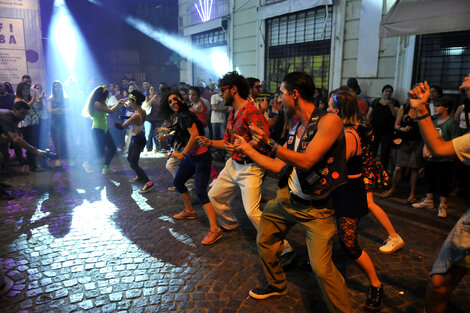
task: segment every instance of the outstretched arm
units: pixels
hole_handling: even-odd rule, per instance
[[[413,97],[410,99],[411,105],[415,110],[417,115],[416,120],[417,120],[425,143],[433,156],[445,157],[454,156],[456,155],[453,145],[451,141],[445,141],[438,132],[434,126],[429,113],[426,107],[426,103],[430,94],[430,88],[427,82],[420,83],[420,84],[409,92]]]

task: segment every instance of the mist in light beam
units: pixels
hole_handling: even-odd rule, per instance
[[[231,69],[229,67],[228,57],[225,52],[220,51],[215,57],[203,50],[195,48],[192,44],[190,40],[182,38],[175,34],[171,34],[152,25],[151,24],[131,15],[123,15],[107,7],[108,11],[124,20],[127,24],[171,50],[177,53],[182,57],[208,71],[220,77]],[[213,0],[200,0],[204,2],[201,13],[204,13],[204,16],[210,18]],[[104,7],[103,3],[97,0],[87,0],[96,5]],[[220,54],[225,54],[225,56],[221,56]]]

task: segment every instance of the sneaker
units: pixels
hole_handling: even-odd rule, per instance
[[[168,191],[176,191],[176,188],[173,186],[169,187],[168,186]]]
[[[440,204],[438,210],[438,217],[442,218],[446,218],[447,216],[447,205],[445,204]]]
[[[143,186],[141,190],[137,191],[141,194],[146,193],[150,191],[155,188],[155,186],[152,182],[148,182],[150,183],[147,183]]]
[[[205,245],[209,245],[215,242],[221,238],[222,238],[222,231],[219,227],[217,231],[209,231],[205,237],[201,242],[201,243]]]
[[[115,174],[117,171],[113,169],[109,168],[105,169],[103,167],[102,174],[105,175]]]
[[[434,205],[433,200],[430,200],[426,198],[421,201],[417,203],[413,203],[412,206],[415,208],[421,208],[434,209]]]
[[[384,297],[383,285],[380,287],[369,286],[369,292],[367,296],[366,304],[365,305],[365,309],[369,311],[379,311],[383,303]]]
[[[84,162],[83,164],[82,162],[82,167],[84,168],[85,172],[89,174],[92,173],[93,173],[93,169],[91,167],[88,162]]]
[[[400,249],[405,245],[405,243],[402,238],[398,235],[392,237],[390,236],[385,240],[383,245],[379,248],[379,251],[384,254],[391,254]]]
[[[287,291],[288,290],[284,289],[282,290],[277,288],[270,285],[265,286],[267,287],[260,287],[253,289],[249,291],[249,294],[252,298],[260,300],[268,298],[272,296],[286,295]]]
[[[187,219],[196,219],[196,213],[190,213],[185,210],[183,210],[183,211],[173,216],[176,219],[182,220]]]

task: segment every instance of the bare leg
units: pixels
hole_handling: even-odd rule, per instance
[[[189,213],[195,213],[195,212],[192,205],[191,198],[188,192],[186,192],[181,194],[182,197],[184,202],[185,208],[184,210],[188,212]]]
[[[418,173],[417,169],[413,169],[411,170],[410,181],[411,189],[410,194],[408,200],[411,200],[415,198],[416,192],[416,187],[418,179]]]
[[[377,288],[383,286],[378,278],[376,273],[375,268],[368,254],[363,250],[361,256],[357,259],[355,261],[359,266],[361,269],[367,276],[369,280],[371,285]]]
[[[368,190],[367,195],[367,202],[369,210],[375,217],[378,221],[384,228],[387,232],[390,237],[396,236],[398,235],[390,221],[387,215],[384,211],[380,206],[376,204],[373,198],[373,192]]]
[[[209,202],[205,204],[204,203],[203,207],[207,216],[209,220],[210,226],[210,230],[213,231],[218,231],[219,228],[217,224],[216,215],[215,211],[211,203]]]
[[[400,182],[402,175],[402,168],[397,166],[394,171],[392,181],[392,185],[391,189],[383,194],[382,196],[385,198],[392,196],[395,192],[399,182]]]
[[[453,266],[447,273],[443,274],[436,274],[432,276],[427,288],[425,300],[425,313],[444,313],[446,308],[448,297],[455,288],[458,283],[461,279],[468,271],[468,269],[457,266]]]

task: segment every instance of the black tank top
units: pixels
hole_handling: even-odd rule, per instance
[[[358,155],[356,155],[349,158],[347,162],[347,171],[348,175],[354,175],[361,174],[362,172],[362,154]],[[353,132],[349,131],[346,131],[352,134],[354,134],[353,135],[356,141],[356,154],[358,149],[358,144],[359,144],[356,137]]]

